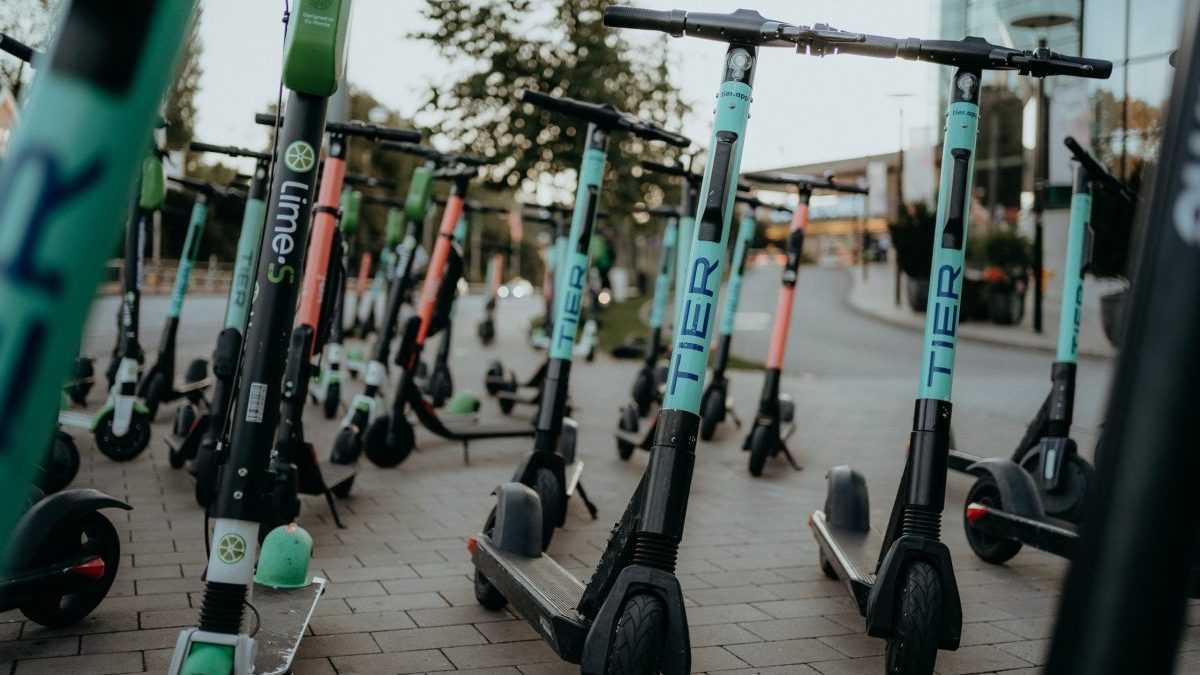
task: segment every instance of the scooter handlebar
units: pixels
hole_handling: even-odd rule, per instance
[[[603,19],[604,25],[615,28],[625,28],[643,30],[653,30],[667,33],[675,37],[680,37],[684,34],[687,12],[680,10],[655,10],[624,6],[610,6],[605,9]]]
[[[444,153],[430,147],[408,142],[391,141],[385,140],[380,143],[379,147],[383,149],[421,157],[431,160],[439,165],[444,166],[459,164],[478,167],[492,163],[491,160],[471,155],[452,153]]]
[[[763,46],[786,47],[795,46],[794,33],[798,28],[789,24],[764,17],[756,11],[743,9],[730,13],[706,13],[681,10],[650,10],[625,6],[610,6],[605,9],[603,23],[610,27],[660,31],[676,37],[686,36],[722,42]]]
[[[4,33],[0,33],[0,50],[8,53],[18,59],[27,63],[31,62],[37,51],[28,45]]]
[[[521,101],[549,111],[584,120],[605,128],[623,130],[650,140],[658,140],[680,147],[686,147],[692,143],[689,138],[667,130],[653,123],[642,119],[630,113],[622,112],[610,104],[598,104],[565,97],[557,97],[529,90],[521,90],[518,97]]]
[[[1108,191],[1118,196],[1131,205],[1137,203],[1137,194],[1127,185],[1115,177],[1106,169],[1071,136],[1067,136],[1064,140],[1064,144],[1069,150],[1075,160],[1080,162],[1091,180],[1099,184]]]
[[[199,142],[190,142],[189,147],[192,151],[221,154],[234,157],[247,157],[262,160],[270,160],[271,158],[268,153],[259,152],[233,146],[223,146],[215,145]]]
[[[1044,48],[1032,50],[1020,50],[993,44],[980,37],[968,37],[961,40],[925,40],[914,38],[900,39],[877,35],[861,34],[858,40],[842,41],[832,44],[822,42],[819,37],[803,42],[815,54],[836,53],[854,54],[879,58],[899,58],[981,70],[1014,70],[1024,75],[1039,77],[1060,75],[1098,79],[1107,79],[1112,73],[1112,63],[1104,60],[1064,55]],[[813,28],[829,31],[835,30],[820,24]]]
[[[377,188],[395,189],[395,183],[381,180],[373,176],[368,176],[360,174],[346,173],[343,179],[344,183],[354,186]]]
[[[781,185],[791,185],[804,189],[822,189],[853,194],[868,194],[869,190],[859,186],[836,182],[831,176],[818,177],[799,174],[761,173],[743,174],[745,179],[758,183]]]
[[[326,122],[325,128],[327,132],[359,137],[369,140],[414,143],[419,142],[422,137],[420,131],[384,127],[359,121],[343,122],[331,122]],[[282,125],[283,119],[268,113],[257,113],[255,117],[255,123],[266,126],[274,126],[278,123]]]

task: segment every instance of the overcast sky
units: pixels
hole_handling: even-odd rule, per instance
[[[894,151],[898,143],[898,106],[902,102],[889,94],[914,94],[904,101],[907,127],[934,125],[934,66],[903,61],[888,61],[849,56],[818,58],[799,55],[788,49],[762,49],[743,165],[748,170]],[[275,100],[280,70],[282,0],[205,0],[202,31],[204,74],[197,99],[199,140],[261,146],[267,135],[252,123],[252,115]],[[419,10],[424,0],[354,0],[347,73],[349,80],[405,115],[412,116],[425,98],[430,83],[446,80],[465,66],[440,60],[431,45],[405,37],[422,26]],[[827,23],[841,29],[897,36],[932,36],[930,0],[727,0],[638,0],[638,6],[701,11],[732,11],[748,4],[769,18],[801,24]],[[682,37],[669,41],[674,79],[693,110],[682,131],[700,143],[707,143],[711,127],[711,105],[725,49],[718,43]],[[631,42],[654,37],[627,30]],[[434,144],[445,147],[447,139],[433,139]]]

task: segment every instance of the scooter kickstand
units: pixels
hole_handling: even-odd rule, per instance
[[[788,462],[795,471],[802,471],[803,467],[796,462],[794,458],[783,439],[780,439],[779,444],[779,451],[782,452]]]
[[[326,486],[323,491],[324,496],[335,524],[338,529],[347,529],[340,518],[337,506],[332,491]]]
[[[739,416],[737,415],[736,410],[730,406],[726,406],[726,412],[727,414],[733,422],[736,429],[740,430],[742,427],[742,422]]]
[[[576,490],[593,520],[598,520],[598,510],[594,503],[589,499],[581,481],[576,483]]]

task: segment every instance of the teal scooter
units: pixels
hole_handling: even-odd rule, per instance
[[[175,381],[176,341],[181,314],[208,217],[208,204],[214,198],[228,193],[224,190],[206,182],[180,177],[167,177],[170,181],[196,194],[183,247],[180,257],[165,323],[155,363],[144,373],[138,384],[138,395],[144,402],[151,418],[155,417],[160,405],[186,397],[194,404],[202,397],[204,388],[209,384],[207,376],[207,362],[202,359],[194,360],[187,369],[184,384],[177,387]]]

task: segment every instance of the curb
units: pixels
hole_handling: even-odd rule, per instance
[[[850,288],[843,300],[845,305],[852,311],[860,316],[914,332],[922,333],[924,331],[923,322],[914,323],[873,309],[854,299],[855,291],[858,287],[855,270],[847,270],[852,277]],[[1056,346],[1016,342],[986,335],[959,331],[959,337],[968,341],[1020,350],[1051,354],[1056,354]],[[1080,347],[1079,356],[1084,358],[1106,360],[1115,359],[1116,351],[1100,351],[1095,349]]]

